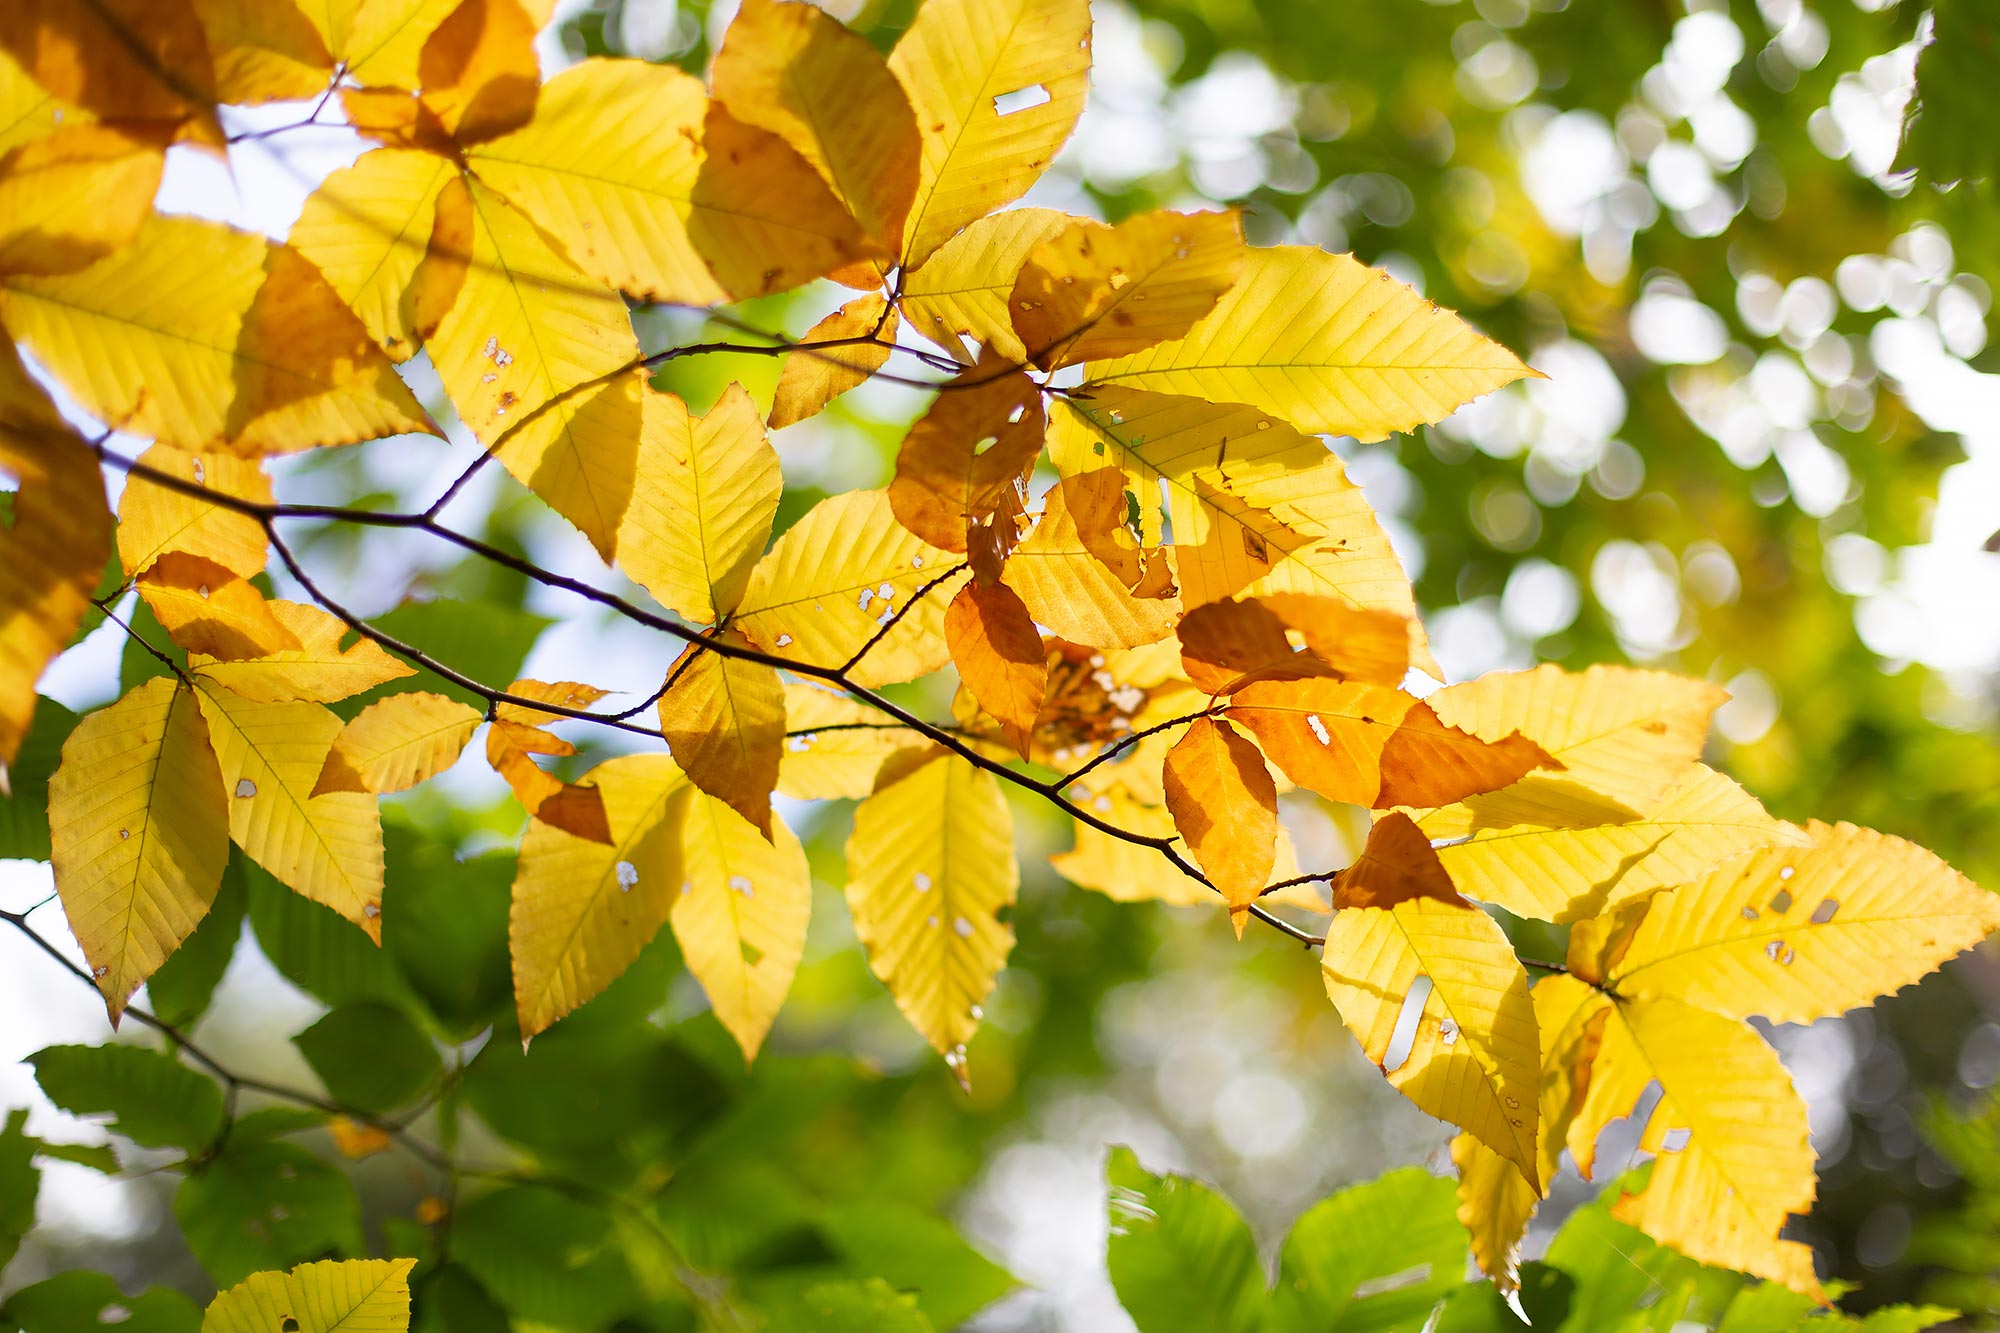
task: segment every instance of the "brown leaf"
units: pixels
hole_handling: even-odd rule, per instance
[[[461,145],[495,137],[527,122],[533,115],[540,84],[539,61],[533,46],[537,25],[515,0],[465,0],[433,32],[422,49],[419,65],[423,104]]]
[[[676,761],[696,787],[732,806],[768,839],[772,837],[770,800],[784,752],[786,719],[784,685],[776,669],[763,663],[730,657],[691,643],[667,675],[670,685],[657,704],[661,731]],[[729,631],[720,636],[728,644],[748,646],[742,635]]]
[[[1457,891],[1426,836],[1407,815],[1395,811],[1382,816],[1372,828],[1360,857],[1330,881],[1335,908],[1388,908],[1413,898],[1428,897],[1459,906],[1470,906]]]
[[[1267,887],[1275,863],[1278,828],[1275,784],[1256,746],[1226,722],[1206,717],[1194,721],[1166,757],[1164,771],[1165,802],[1197,865],[1223,894],[1233,914],[1241,914]]]
[[[1215,601],[1190,610],[1182,618],[1178,627],[1183,666],[1192,682],[1212,695],[1226,694],[1258,679],[1286,679],[1337,674],[1316,652],[1295,650],[1287,637],[1285,623],[1259,599]]]
[[[1101,468],[1065,477],[1060,484],[1064,502],[1082,543],[1133,596],[1146,599],[1173,597],[1178,591],[1174,568],[1161,546],[1143,547],[1128,523],[1126,476],[1116,468]]]
[[[979,528],[1010,535],[1024,510],[1026,479],[1041,450],[1045,421],[1038,385],[1022,373],[1006,373],[1003,363],[989,357],[944,388],[925,416],[913,426],[898,452],[896,474],[887,494],[898,521],[911,532],[942,549],[967,552]]]
[[[535,753],[566,756],[575,752],[574,745],[523,722],[497,720],[489,727],[486,746],[487,760],[507,783],[528,814],[552,826],[598,843],[610,843],[612,839],[602,798],[594,786],[569,784],[544,770],[533,761]]]
[[[959,591],[946,612],[945,633],[962,680],[983,709],[1000,721],[1009,742],[1024,758],[1028,757],[1029,741],[1048,686],[1048,662],[1042,639],[1019,596],[1003,584],[986,586],[972,580]]]

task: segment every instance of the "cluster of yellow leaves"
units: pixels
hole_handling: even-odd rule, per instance
[[[1234,214],[1152,211],[1112,225],[1013,204],[1044,171],[1081,114],[1091,58],[1086,0],[928,0],[888,56],[812,4],[745,0],[704,79],[644,61],[588,59],[543,82],[532,45],[548,0],[334,0],[333,4],[11,0],[0,17],[0,465],[20,486],[0,542],[0,761],[20,745],[40,671],[78,632],[109,551],[187,661],[79,724],[49,790],[57,888],[113,1016],[209,910],[230,845],[380,940],[383,854],[377,802],[450,768],[477,733],[525,814],[509,929],[520,1035],[528,1039],[607,988],[665,924],[747,1058],[765,1041],[803,954],[813,889],[805,854],[773,800],[855,799],[845,896],[872,970],[957,1077],[1009,949],[1018,875],[1005,782],[1063,803],[1077,827],[1059,872],[1115,899],[1224,904],[1237,930],[1268,905],[1330,915],[1322,961],[1327,992],[1369,1056],[1414,1104],[1463,1128],[1454,1151],[1481,1262],[1506,1282],[1512,1249],[1566,1148],[1589,1176],[1598,1131],[1661,1085],[1644,1144],[1662,1160],[1619,1212],[1680,1249],[1816,1292],[1808,1255],[1778,1233],[1813,1197],[1802,1107],[1747,1015],[1806,1022],[1910,982],[2000,924],[1996,901],[1914,846],[1846,826],[1788,826],[1699,758],[1717,689],[1653,671],[1536,669],[1423,692],[1409,683],[1437,670],[1388,535],[1320,435],[1381,439],[1533,372],[1451,314],[1345,254],[1246,246]],[[264,456],[436,429],[396,369],[422,349],[477,442],[678,620],[679,656],[660,662],[656,751],[613,758],[570,780],[547,768],[605,692],[585,682],[515,681],[481,709],[406,687],[344,719],[327,705],[414,674],[357,624],[262,591],[273,502]],[[374,147],[318,186],[284,245],[150,208],[166,151],[223,151],[219,105],[325,96]],[[792,348],[769,410],[735,385],[704,415],[652,386],[629,303],[723,304],[820,280],[856,292]],[[767,432],[810,418],[900,354],[950,373],[901,446],[889,485],[825,498],[772,541],[784,480]],[[1366,847],[1339,873],[1300,874],[1279,805],[1294,789],[1372,815]],[[93,453],[23,368],[17,344],[102,423],[152,439],[111,522]],[[1572,927],[1568,968],[1534,985],[1486,905]],[[922,725],[871,691],[953,667],[960,685],[950,727]],[[255,1310],[295,1297],[296,1274],[218,1301]]]

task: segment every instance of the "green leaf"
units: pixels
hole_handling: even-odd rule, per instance
[[[10,1262],[23,1239],[34,1224],[40,1174],[33,1161],[38,1145],[24,1133],[28,1112],[25,1107],[10,1112],[0,1133],[0,1269]]]
[[[232,855],[210,909],[193,931],[146,982],[148,1000],[155,1015],[171,1025],[181,1027],[192,1023],[205,1012],[229,964],[242,933],[247,897],[242,869],[248,862],[239,855]]]
[[[544,1187],[525,1185],[506,1187],[464,1206],[455,1220],[452,1235],[453,1255],[519,1320],[553,1323],[569,1328],[598,1328],[636,1307],[641,1301],[638,1285],[619,1248],[610,1218],[604,1211]]]
[[[1256,1328],[1265,1284],[1249,1227],[1226,1199],[1192,1177],[1148,1173],[1129,1148],[1113,1147],[1107,1164],[1110,1226],[1107,1261],[1119,1298],[1141,1333],[1171,1333],[1196,1328],[1223,1333]]]
[[[114,1326],[121,1333],[195,1333],[201,1326],[201,1315],[192,1302],[178,1292],[156,1286],[135,1297],[127,1297],[113,1278],[101,1273],[79,1270],[67,1272],[20,1289],[7,1299],[0,1323],[25,1333],[101,1333]]]
[[[1917,1333],[1960,1317],[1960,1312],[1942,1307],[1897,1305],[1881,1308],[1870,1313],[1860,1323],[1861,1333]]]
[[[809,1287],[794,1298],[766,1308],[768,1333],[929,1333],[936,1326],[922,1313],[913,1297],[898,1292],[877,1277],[861,1281],[827,1282]]]
[[[404,1333],[410,1323],[410,1292],[408,1281],[413,1259],[308,1263],[297,1267],[289,1273],[259,1272],[218,1295],[209,1307],[201,1325],[202,1333]]]
[[[1818,1309],[1811,1297],[1790,1290],[1775,1282],[1760,1282],[1746,1287],[1737,1293],[1726,1308],[1715,1333],[1791,1333],[1802,1326]]]
[[[117,1175],[122,1169],[115,1151],[108,1145],[35,1141],[34,1155],[39,1159],[64,1161],[109,1175]]]
[[[380,1002],[364,1001],[338,1006],[292,1039],[336,1102],[378,1115],[413,1101],[442,1076],[442,1064],[429,1038],[400,1010]]]
[[[215,1141],[224,1123],[223,1093],[214,1081],[163,1053],[138,1046],[115,1044],[95,1047],[76,1045],[48,1047],[27,1058],[45,1094],[61,1108],[79,1115],[112,1114],[111,1129],[144,1146],[198,1150]]]
[[[507,1314],[471,1274],[456,1263],[434,1268],[425,1265],[415,1295],[415,1333],[490,1333],[507,1327]]]
[[[323,1126],[328,1118],[327,1113],[313,1108],[287,1105],[276,1105],[260,1108],[238,1116],[230,1126],[231,1143],[242,1143],[277,1139]]]
[[[1469,1245],[1457,1218],[1455,1183],[1412,1166],[1343,1191],[1314,1205],[1296,1222],[1283,1247],[1272,1311],[1264,1326],[1268,1333],[1318,1333],[1422,1328],[1437,1303],[1463,1282]]]
[[[387,957],[357,926],[330,910],[291,891],[237,851],[232,851],[232,874],[240,871],[247,889],[248,915],[260,949],[283,976],[331,1007],[367,998],[398,1002],[406,997],[406,990]]]
[[[7,774],[12,794],[0,798],[0,859],[50,860],[51,853],[47,808],[47,784],[60,760],[60,748],[80,718],[58,702],[42,696],[37,701],[33,721]]]
[[[188,1247],[218,1285],[233,1285],[256,1271],[287,1268],[305,1260],[364,1251],[359,1204],[349,1177],[311,1152],[292,1144],[273,1142],[238,1143],[232,1138],[222,1153],[183,1182],[175,1198],[175,1214]]]
[[[383,947],[405,980],[450,1037],[465,1041],[506,1013],[512,1006],[512,982],[508,944],[508,911],[516,857],[510,852],[494,852],[458,861],[447,841],[389,818],[385,822],[386,875]]]
[[[901,1203],[860,1200],[828,1208],[819,1221],[834,1247],[854,1270],[881,1278],[896,1289],[914,1293],[918,1308],[936,1327],[953,1328],[1012,1289],[1016,1279],[969,1244],[949,1223],[933,1212]]]

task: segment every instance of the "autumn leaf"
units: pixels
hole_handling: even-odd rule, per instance
[[[234,105],[253,105],[273,101],[300,100],[318,95],[329,85],[334,61],[320,32],[297,4],[289,0],[191,0],[203,28],[213,57],[217,100]]]
[[[391,695],[368,706],[343,726],[330,749],[310,796],[339,791],[368,792],[379,795],[408,790],[453,765],[483,718],[479,710],[434,693],[417,691]]]
[[[363,87],[413,89],[419,86],[419,62],[423,46],[441,22],[457,8],[462,0],[322,0],[303,10],[319,31],[331,56],[348,70]]]
[[[1182,609],[1178,597],[1136,598],[1118,576],[1086,548],[1068,508],[1064,489],[1057,486],[1043,495],[1044,508],[1034,527],[1007,559],[1005,583],[1019,595],[1035,620],[1067,640],[1110,648],[1138,647],[1169,637]]]
[[[183,128],[191,140],[219,149],[225,140],[216,116],[216,75],[206,35],[189,0],[105,0],[83,6],[66,0],[15,0],[0,11],[0,46],[56,97],[106,121],[154,122],[171,130]]]
[[[1398,903],[1418,898],[1429,898],[1459,906],[1467,905],[1452,883],[1430,842],[1406,815],[1392,811],[1375,821],[1361,855],[1329,882],[1335,908],[1392,908]]]
[[[283,884],[351,920],[379,944],[383,872],[383,841],[375,796],[348,792],[312,796],[325,757],[343,725],[324,705],[308,701],[262,702],[242,697],[211,677],[212,666],[194,671],[194,691],[220,766],[232,840]]]
[[[648,754],[613,758],[591,770],[586,779],[601,796],[610,839],[596,842],[533,819],[522,843],[509,917],[514,986],[521,1035],[529,1039],[601,992],[627,968],[667,919],[685,878],[680,825],[689,804],[691,789],[668,755]]]
[[[1202,716],[1191,723],[1165,759],[1164,783],[1166,805],[1196,862],[1219,890],[1241,927],[1241,913],[1256,900],[1270,880],[1277,832],[1276,788],[1257,747],[1226,722]]]
[[[918,183],[920,143],[915,116],[899,82],[869,42],[814,5],[770,0],[748,0],[737,11],[709,73],[713,93],[739,120],[780,136],[817,171],[861,229],[886,255],[896,252]]]
[[[243,698],[269,704],[305,700],[332,703],[382,684],[414,675],[413,669],[394,658],[373,641],[354,632],[347,622],[313,605],[275,599],[265,604],[276,624],[298,644],[262,655],[227,661],[206,659],[196,652],[189,665]]]
[[[230,823],[223,780],[194,692],[169,676],[143,682],[114,704],[89,715],[70,736],[50,786],[49,813],[55,878],[66,914],[115,1026],[131,994],[168,958],[208,912],[227,861]]]
[[[811,327],[786,359],[768,422],[774,430],[814,416],[836,397],[867,381],[889,358],[899,324],[898,314],[879,293],[855,298]],[[785,8],[809,9],[805,6],[787,4]]]
[[[0,278],[0,317],[93,415],[189,451],[219,444],[247,457],[350,443],[406,432],[436,433],[436,428],[359,322],[317,271],[286,247],[197,218],[151,216],[132,243],[79,271],[52,276]]]
[[[430,33],[419,55],[418,76],[423,104],[460,144],[472,144],[522,126],[533,115],[540,82],[539,61],[533,45],[538,24],[513,0],[464,0]]]
[[[1519,1289],[1519,1247],[1540,1196],[1517,1166],[1467,1132],[1453,1137],[1450,1147],[1452,1162],[1459,1170],[1457,1218],[1468,1233],[1472,1257],[1503,1293]]]
[[[1033,363],[1043,369],[1127,355],[1186,334],[1236,281],[1245,260],[1239,218],[1233,213],[1179,213],[1163,210],[1129,217],[1114,227],[1082,219],[1036,245],[1022,268],[1007,302],[1017,337]]]
[[[409,1274],[418,1261],[411,1259],[327,1261],[303,1264],[286,1273],[261,1272],[219,1294],[209,1306],[202,1323],[202,1333],[267,1333],[289,1325],[297,1333],[406,1333],[410,1319]]]
[[[1763,1016],[1775,1022],[1808,1022],[1842,1013],[1909,985],[2000,927],[2000,896],[1981,888],[1920,846],[1863,828],[1814,823],[1805,828],[1809,846],[1772,845],[1720,866],[1698,881],[1657,896],[1605,979],[1622,995],[1637,998],[1674,998],[1731,1017]]]
[[[956,755],[905,751],[887,771],[874,793],[857,808],[847,851],[846,897],[871,967],[914,1027],[942,1054],[962,1084],[967,1082],[965,1051],[983,1016],[982,1007],[1014,942],[1013,930],[1000,916],[1014,905],[1018,881],[1009,808],[993,777]]]
[[[901,251],[905,267],[917,269],[962,227],[1025,194],[1067,139],[1084,105],[1090,62],[1090,14],[1086,0],[927,0],[888,60],[908,95],[923,139],[919,183]]]
[[[992,530],[1000,558],[1012,549],[1017,519],[1025,510],[1025,480],[1041,450],[1045,422],[1039,388],[1032,379],[986,360],[941,390],[928,411],[910,430],[897,453],[895,477],[887,493],[898,522],[935,547],[960,552],[986,546],[979,530]]]
[[[1177,627],[1182,663],[1192,681],[1210,694],[1226,694],[1259,680],[1321,676],[1389,686],[1400,684],[1408,670],[1409,622],[1390,613],[1363,610],[1338,599],[1299,594],[1274,594],[1265,598],[1230,599],[1207,603],[1187,611]],[[1287,634],[1297,629],[1305,645],[1295,649]]]
[[[1027,351],[1014,331],[1009,300],[1021,270],[1035,247],[1071,224],[1068,215],[1052,209],[1018,208],[977,219],[946,242],[904,279],[902,310],[911,328],[969,366],[978,359],[964,348],[962,338],[969,337],[1011,365],[1027,361]]]
[[[1026,759],[1030,737],[1047,688],[1048,666],[1042,639],[1019,596],[1003,584],[984,586],[973,580],[962,586],[946,610],[945,634],[962,681],[984,709],[1000,722],[1012,746]]]
[[[778,458],[767,439],[754,404],[741,385],[731,385],[706,415],[694,416],[676,396],[645,390],[644,429],[638,445],[633,493],[618,535],[618,564],[667,607],[698,623],[710,624],[737,609],[767,543],[783,487]]]
[[[450,162],[431,153],[398,148],[380,148],[363,154],[353,164],[328,174],[307,200],[287,239],[291,246],[313,263],[388,356],[400,363],[416,353],[420,339],[410,297],[417,270],[426,257],[437,215],[439,194],[456,174]]]
[[[164,166],[162,135],[145,136],[102,125],[85,124],[62,127],[52,134],[17,147],[0,160],[0,273],[55,274],[83,268],[131,241],[150,212]]]
[[[1373,440],[1447,417],[1459,406],[1531,372],[1511,353],[1384,273],[1346,256],[1306,246],[1248,250],[1241,278],[1187,337],[1091,367],[1086,381],[1246,404],[1285,418],[1304,431]]]
[[[855,683],[868,686],[916,678],[940,667],[950,657],[942,620],[955,586],[952,578],[937,582],[954,567],[953,555],[922,540],[896,522],[886,491],[852,491],[823,500],[784,533],[752,571],[733,623],[762,650],[818,667],[838,668],[859,657],[847,674]]]
[[[730,805],[768,839],[772,834],[771,794],[777,782],[786,731],[785,690],[777,669],[763,663],[728,656],[691,643],[668,671],[666,688],[658,703],[661,734],[685,774],[696,787]],[[725,632],[720,641],[732,647],[748,647],[740,635]]]
[[[189,651],[217,659],[234,660],[257,658],[302,647],[298,636],[277,619],[270,604],[245,578],[211,560],[179,551],[171,551],[159,557],[136,582],[141,595],[174,642]]]
[[[576,745],[541,728],[563,715],[516,703],[499,703],[487,733],[486,756],[528,814],[543,824],[595,843],[610,844],[614,838],[603,794],[591,782],[567,783],[536,763],[536,755],[564,757],[576,754]],[[508,686],[507,694],[579,710],[602,697],[605,691],[576,682],[546,682],[519,679]]]
[[[794,833],[773,815],[768,834],[751,826],[728,803],[700,793],[690,796],[682,827],[685,885],[673,901],[670,919],[689,971],[701,984],[718,1019],[742,1048],[746,1062],[754,1060],[787,994],[803,953],[811,902],[811,878],[805,852]]]
[[[1328,929],[1321,963],[1328,994],[1365,1051],[1394,1086],[1422,1110],[1456,1124],[1519,1168],[1531,1184],[1540,1180],[1536,1163],[1537,1089],[1540,1066],[1535,1015],[1524,972],[1496,921],[1477,909],[1416,896],[1388,908],[1357,908],[1337,913]]]
[[[777,791],[796,799],[864,798],[873,791],[878,770],[891,754],[916,742],[916,733],[841,692],[804,682],[785,682],[785,704],[788,732],[779,771]]]
[[[166,553],[179,552],[210,561],[247,580],[265,569],[269,539],[257,518],[147,479],[137,470],[129,475],[119,502],[116,542],[126,573],[141,576]],[[271,485],[258,462],[215,450],[191,452],[156,443],[138,457],[140,466],[254,504],[271,504],[273,497]]]

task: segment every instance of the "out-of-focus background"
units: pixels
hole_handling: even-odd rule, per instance
[[[1519,351],[1549,378],[1510,386],[1435,427],[1376,446],[1334,442],[1391,528],[1450,679],[1537,662],[1631,661],[1704,676],[1728,686],[1713,755],[1783,818],[1844,818],[1923,842],[1988,887],[2000,884],[2000,560],[1981,546],[2000,524],[2000,360],[1987,347],[2000,268],[2000,9],[1982,0],[1571,0],[1098,0],[1092,99],[1074,138],[1028,201],[1109,218],[1156,206],[1242,208],[1250,240],[1354,250]],[[558,1155],[577,1137],[672,1130],[712,1082],[762,1105],[769,1150],[715,1188],[747,1216],[712,1223],[719,1254],[813,1193],[867,1190],[946,1214],[1028,1286],[979,1316],[980,1330],[1126,1328],[1104,1273],[1103,1145],[1131,1143],[1152,1166],[1190,1169],[1231,1193],[1270,1243],[1310,1201],[1402,1162],[1442,1164],[1447,1133],[1388,1090],[1345,1033],[1308,958],[1255,933],[1237,945],[1218,913],[1119,904],[1062,883],[1046,865],[1067,830],[1023,803],[1020,940],[972,1054],[973,1092],[965,1099],[865,970],[836,891],[820,888],[806,964],[757,1075],[653,1068],[628,1103],[564,1102],[597,1075],[663,1058],[615,1033],[647,1012],[699,1032],[701,999],[662,939],[636,974],[521,1058],[493,1056],[466,1096]],[[1974,1120],[2000,1075],[2000,956],[1989,947],[1867,1012],[1772,1035],[1811,1106],[1822,1198],[1804,1229],[1829,1275],[1861,1285],[1857,1306],[1920,1298],[2000,1311],[2000,1119]],[[666,666],[663,645],[397,534],[323,532],[304,549],[339,598],[374,614],[422,594],[497,602],[467,625],[419,608],[393,612],[486,678],[584,679],[643,698]],[[197,1035],[238,1066],[310,1087],[313,1075],[287,1040],[333,1002],[402,986],[379,957],[309,958],[268,885],[246,883],[217,931],[245,930]],[[82,1262],[131,1280],[203,1286],[170,1221],[171,1179],[53,1164],[13,1286]],[[391,799],[390,884],[465,879],[488,906],[510,874],[504,855],[451,860],[506,845],[519,826],[502,785],[471,756],[437,789]],[[284,236],[311,186],[363,147],[337,126],[237,145],[227,167],[175,150],[159,204]],[[0,1103],[33,1106],[36,1133],[78,1141],[94,1132],[43,1102],[21,1057],[50,1042],[104,1037],[98,1000],[12,933],[0,936]],[[879,483],[922,396],[873,384],[775,438],[788,482],[782,525],[826,492]],[[542,42],[545,73],[585,55],[626,54],[702,69],[734,5],[671,0],[565,2]],[[455,425],[452,450],[400,442],[278,464],[281,498],[427,500],[477,448]],[[613,581],[579,536],[491,468],[451,512],[556,569]],[[108,626],[64,659],[43,689],[74,710],[100,705],[144,667]],[[703,409],[732,378],[768,399],[777,368],[766,359],[674,361],[660,382]],[[369,1223],[407,1215],[432,1186],[393,1153],[358,1168]],[[1288,809],[1306,865],[1330,862],[1356,833],[1350,819],[1301,798]],[[801,332],[840,299],[825,285],[741,311],[761,327]],[[804,817],[814,863],[836,884],[849,812],[839,802]],[[825,5],[884,44],[909,21],[912,1]],[[0,905],[18,912],[50,892],[45,865],[0,862]],[[639,319],[648,350],[699,335],[699,314],[652,310]],[[231,128],[288,125],[302,109],[277,105]],[[1921,60],[1924,105],[1903,132]],[[53,905],[34,923],[69,942]]]

